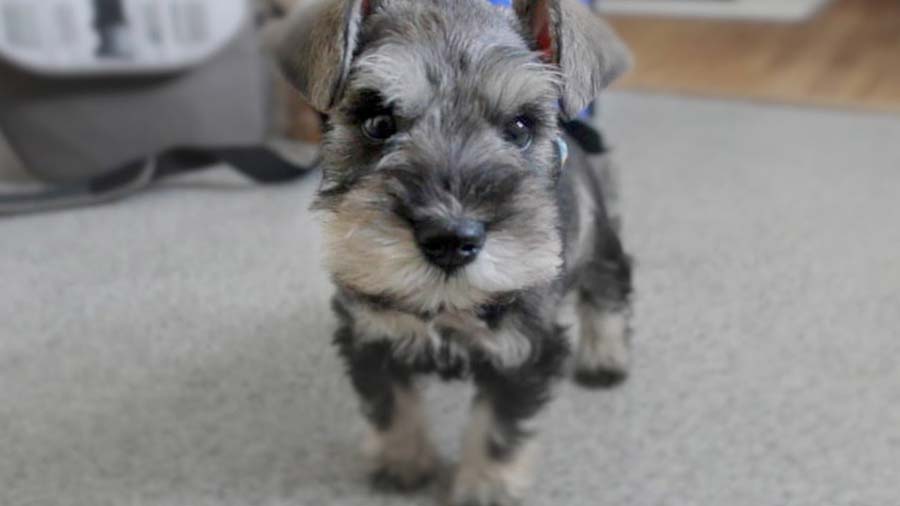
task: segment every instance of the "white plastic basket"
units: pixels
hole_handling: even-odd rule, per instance
[[[247,0],[0,0],[0,57],[24,69],[44,75],[89,75],[148,74],[180,70],[204,61],[231,41],[244,24],[248,11]]]

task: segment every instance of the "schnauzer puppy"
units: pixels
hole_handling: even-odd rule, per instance
[[[341,323],[335,339],[371,429],[376,482],[403,489],[422,485],[435,472],[435,453],[428,437],[417,378],[431,372],[446,378],[472,377],[477,390],[450,499],[451,505],[519,505],[527,487],[534,428],[528,424],[550,399],[552,385],[567,367],[569,352],[573,347],[576,378],[593,385],[610,385],[623,379],[627,372],[630,268],[604,201],[602,167],[561,134],[560,118],[573,117],[628,66],[628,52],[609,28],[576,0],[515,0],[512,10],[493,6],[485,0],[306,0],[287,20],[278,52],[284,73],[312,105],[329,116],[322,152],[323,179],[314,207],[323,217],[327,265],[337,287],[333,305]]]

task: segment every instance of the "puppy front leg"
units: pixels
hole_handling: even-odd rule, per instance
[[[533,461],[537,450],[532,431],[526,425],[549,400],[552,377],[528,368],[511,373],[492,372],[475,376],[480,390],[475,399],[469,423],[464,436],[461,461],[451,495],[451,506],[509,506],[520,505],[530,486]]]
[[[375,470],[372,476],[373,483],[378,489],[404,491],[416,489],[425,485],[433,478],[436,470],[436,453],[427,435],[426,425],[419,392],[415,385],[394,383],[393,388],[393,413],[390,424],[383,426],[373,426],[366,444],[366,453],[374,460]]]
[[[341,343],[339,339],[342,354],[346,361],[354,388],[360,398],[364,414],[370,426],[370,433],[366,445],[366,453],[374,462],[373,483],[379,489],[405,491],[423,486],[433,477],[436,466],[436,454],[428,437],[420,393],[409,372],[403,367],[394,363],[390,343],[386,341],[357,344],[352,341]]]
[[[462,457],[452,491],[452,506],[512,506],[520,504],[530,486],[532,471],[531,467],[536,447],[531,434],[516,433],[517,429],[512,431],[498,417],[492,402],[483,398],[476,398],[463,440]]]

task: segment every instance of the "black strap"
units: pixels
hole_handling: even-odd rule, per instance
[[[575,140],[582,149],[589,155],[601,155],[607,153],[608,149],[602,136],[601,132],[586,122],[577,119],[575,120],[561,121],[560,124],[563,131]]]
[[[208,148],[186,147],[172,148],[148,159],[136,160],[92,178],[35,192],[0,195],[0,216],[55,210],[118,200],[140,191],[159,179],[201,170],[224,164],[228,165],[253,181],[263,184],[274,184],[292,181],[308,173],[310,169],[290,162],[271,149],[261,146],[236,146]]]

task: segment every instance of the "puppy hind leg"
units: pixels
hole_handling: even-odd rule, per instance
[[[630,347],[629,308],[625,307],[603,306],[583,299],[578,302],[579,325],[580,329],[575,357],[575,380],[584,386],[591,387],[609,387],[616,386],[627,378],[630,366]]]
[[[578,299],[576,303],[578,323],[578,341],[575,357],[575,380],[584,386],[593,387],[612,387],[627,379],[630,363],[630,322],[631,266],[614,231],[610,228],[604,228],[598,238],[597,258],[586,266],[582,282],[578,288]]]

